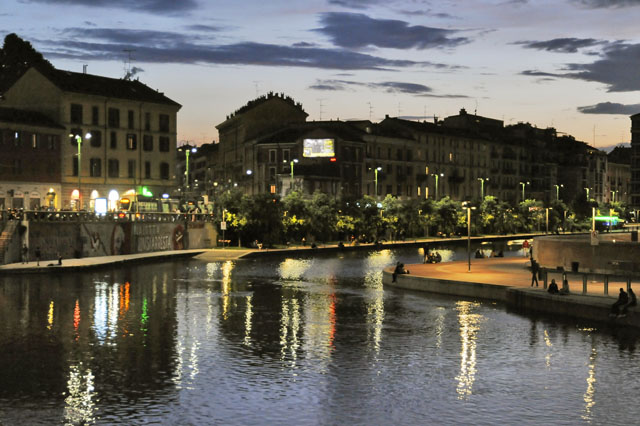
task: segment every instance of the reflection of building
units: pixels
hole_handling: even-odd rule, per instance
[[[89,199],[93,197],[107,197],[110,190],[121,192],[146,185],[153,194],[169,193],[175,185],[176,133],[176,117],[181,105],[138,81],[108,78],[84,73],[77,73],[53,69],[32,67],[6,91],[4,105],[20,109],[39,112],[65,127],[67,135],[82,135],[83,139],[79,150],[76,138],[67,136],[61,144],[61,168],[62,208],[70,207],[74,191],[80,189],[83,207],[89,207]],[[78,168],[78,153],[82,162]],[[88,133],[92,134],[90,138],[84,137]]]
[[[40,113],[0,107],[0,210],[7,208],[14,208],[37,209],[43,206],[50,207],[60,207],[60,141],[64,139],[65,128]]]

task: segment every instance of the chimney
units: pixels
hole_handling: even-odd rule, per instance
[[[87,64],[83,64],[83,74],[87,74],[87,69],[88,65]]]

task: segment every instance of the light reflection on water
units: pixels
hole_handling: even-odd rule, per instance
[[[2,424],[102,423],[225,424],[424,424],[441,422],[474,424],[633,423],[640,413],[634,392],[622,392],[618,389],[633,389],[640,369],[635,349],[636,333],[594,325],[518,315],[495,303],[384,289],[381,269],[398,261],[408,264],[422,260],[422,248],[417,248],[236,261],[216,262],[189,261],[118,269],[104,272],[49,277],[45,284],[40,277],[0,278],[0,360],[0,418]],[[465,250],[439,248],[440,253],[465,258]]]

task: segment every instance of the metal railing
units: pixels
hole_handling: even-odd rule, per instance
[[[566,271],[548,268],[542,268],[540,269],[543,281],[543,287],[546,291],[548,287],[548,283],[550,276],[556,275],[560,278],[556,281],[560,289],[564,278],[577,277],[581,279],[582,283],[582,294],[588,294],[588,289],[589,281],[593,284],[595,283],[603,285],[603,295],[609,295],[609,282],[619,282],[626,283],[626,290],[628,291],[631,287],[632,281],[639,278],[621,274],[609,274]]]
[[[21,220],[40,222],[149,222],[214,222],[215,214],[205,213],[173,213],[151,212],[111,212],[104,214],[97,214],[92,212],[74,211],[54,211],[9,210],[5,211],[0,211],[0,221]]]

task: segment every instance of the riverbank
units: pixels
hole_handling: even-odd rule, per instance
[[[589,281],[586,293],[582,293],[583,284],[581,276],[569,274],[568,279],[571,291],[569,295],[553,295],[546,292],[542,279],[537,287],[531,287],[530,261],[525,257],[505,258],[473,259],[470,272],[466,260],[435,264],[414,264],[405,266],[411,273],[398,276],[396,282],[392,282],[393,267],[386,268],[383,273],[383,283],[387,286],[398,288],[457,296],[501,301],[516,310],[546,313],[640,328],[640,316],[636,308],[630,308],[626,317],[609,317],[610,308],[617,298],[604,294],[604,283]],[[626,288],[626,282],[609,281],[609,286],[617,297],[618,287]],[[549,283],[552,278],[561,285],[560,273],[549,275]]]

